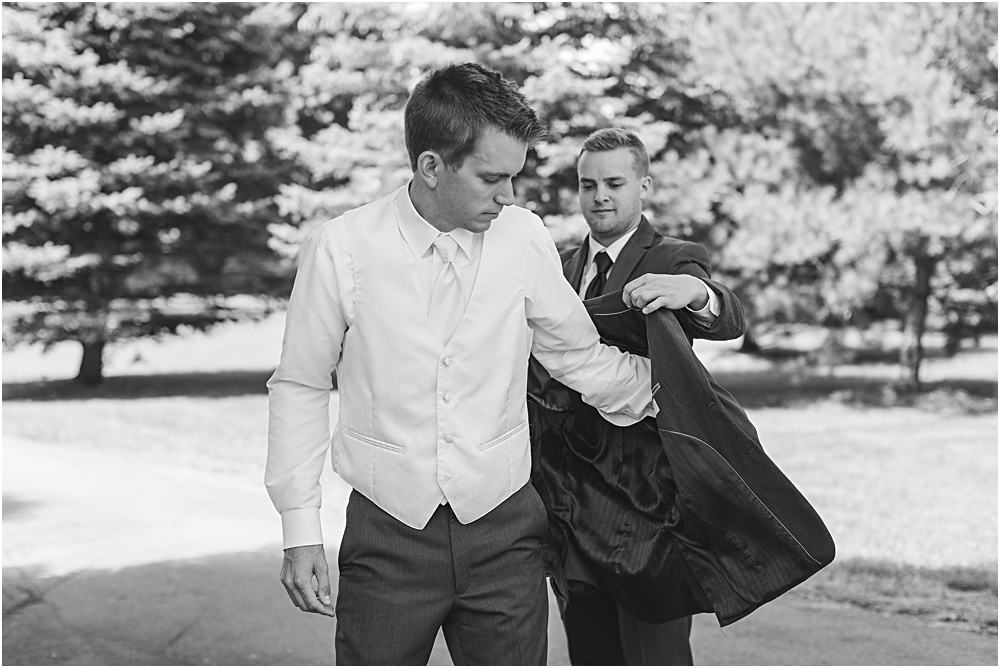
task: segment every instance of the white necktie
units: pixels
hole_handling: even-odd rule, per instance
[[[440,234],[432,244],[444,264],[437,275],[432,288],[428,313],[432,323],[443,343],[449,341],[465,312],[465,296],[460,273],[454,262],[458,249],[458,244],[453,238],[445,234]]]

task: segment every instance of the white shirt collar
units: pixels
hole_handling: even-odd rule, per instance
[[[428,253],[434,241],[441,232],[422,217],[415,208],[409,195],[409,183],[398,191],[394,201],[399,230],[404,240],[410,248],[416,258],[422,258]],[[461,228],[457,228],[447,233],[455,240],[467,258],[471,258],[474,240],[474,235],[471,231]]]
[[[592,264],[597,253],[603,250],[607,253],[613,262],[616,262],[624,246],[637,230],[637,226],[606,247],[602,245],[593,238],[592,234],[588,236],[588,251],[587,268]]]

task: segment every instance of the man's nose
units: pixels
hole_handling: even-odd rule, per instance
[[[597,202],[606,202],[609,198],[608,192],[606,188],[600,186],[596,186],[594,190],[594,200]]]
[[[505,181],[494,198],[497,203],[506,206],[514,205],[514,194],[512,181]]]

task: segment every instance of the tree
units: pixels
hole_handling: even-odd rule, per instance
[[[908,25],[917,28],[900,37],[899,55],[922,66],[922,70],[884,82],[888,100],[886,153],[890,167],[886,174],[868,176],[881,192],[897,193],[886,234],[887,245],[906,279],[901,292],[907,306],[904,318],[905,343],[901,353],[905,383],[912,388],[920,387],[919,370],[924,354],[922,337],[935,306],[946,321],[966,317],[970,300],[962,295],[972,286],[982,296],[970,302],[979,306],[973,316],[996,322],[997,248],[997,5],[968,3],[956,5],[907,6]]]
[[[270,129],[268,136],[279,156],[300,166],[303,178],[279,185],[275,200],[282,218],[269,226],[274,248],[286,258],[293,258],[306,235],[322,222],[384,195],[407,182],[411,175],[403,134],[403,110],[411,88],[428,69],[473,58],[472,51],[433,42],[421,33],[424,27],[450,11],[450,5],[344,4],[310,4],[296,25],[301,39],[308,47],[303,66],[288,76],[288,122]]]
[[[658,4],[612,3],[491,3],[481,4],[431,3],[418,6],[349,4],[311,6],[299,25],[313,40],[310,61],[292,83],[297,122],[281,130],[277,143],[310,171],[312,181],[283,188],[279,202],[292,221],[272,229],[290,255],[312,225],[374,198],[406,182],[411,175],[402,140],[402,112],[409,90],[428,69],[451,62],[474,60],[493,67],[518,84],[549,125],[550,139],[531,153],[516,186],[519,201],[542,216],[559,244],[579,237],[586,228],[577,206],[575,163],[580,144],[592,130],[618,124],[640,130],[656,159],[670,150],[686,152],[701,128],[726,122],[724,98],[698,84],[688,71],[684,33],[689,8]],[[705,234],[709,217],[702,215],[699,227],[680,214],[657,221],[662,228],[679,227]]]
[[[737,268],[759,315],[767,319],[813,320],[836,328],[862,317],[899,317],[907,338],[900,355],[907,386],[918,387],[923,335],[935,307],[984,322],[996,321],[996,290],[996,6],[987,4],[865,5],[793,5],[706,6],[693,32],[694,58],[706,77],[730,92],[743,123],[735,138],[722,135],[712,150],[715,163],[724,166],[718,210],[730,233],[724,252],[727,266]],[[981,295],[972,308],[966,295]]]
[[[293,6],[265,7],[242,4],[4,4],[3,97],[3,284],[5,304],[5,343],[79,341],[84,349],[78,380],[87,383],[101,382],[104,346],[112,341],[175,332],[182,326],[203,329],[221,321],[261,316],[272,307],[266,297],[286,292],[289,274],[269,246],[268,224],[277,218],[277,185],[295,180],[294,165],[276,154],[266,130],[282,124],[285,99],[281,83],[294,67],[283,58],[282,38],[295,15]]]
[[[704,243],[714,255],[715,271],[741,294],[758,324],[803,322],[824,324],[834,335],[850,323],[864,326],[873,319],[899,318],[910,340],[902,357],[910,385],[918,383],[923,333],[929,322],[961,332],[965,323],[987,324],[996,321],[996,196],[996,7],[988,4],[934,5],[677,5],[661,3],[434,3],[419,5],[312,5],[301,23],[314,44],[309,63],[294,82],[296,123],[281,131],[281,147],[307,167],[311,180],[283,188],[279,201],[293,223],[272,228],[290,256],[311,225],[391,190],[410,178],[402,144],[401,115],[408,90],[427,69],[448,62],[477,59],[516,81],[550,126],[550,139],[531,153],[516,186],[519,201],[542,216],[558,244],[577,240],[586,230],[576,199],[575,160],[585,135],[615,124],[638,130],[650,149],[655,190],[646,204],[658,229]]]
[[[284,296],[299,243],[319,223],[403,185],[411,177],[402,134],[402,114],[410,89],[429,68],[471,59],[499,70],[519,85],[550,126],[550,140],[531,152],[515,187],[519,201],[542,216],[558,244],[577,240],[586,230],[576,198],[575,160],[585,136],[598,128],[619,125],[637,130],[650,150],[655,187],[646,207],[659,230],[706,244],[718,275],[740,293],[757,323],[817,322],[836,332],[847,325],[894,317],[904,323],[909,342],[902,356],[910,385],[918,383],[923,333],[928,326],[944,328],[955,342],[996,322],[996,6],[987,3],[922,5],[583,3],[500,3],[185,5],[4,5],[4,275],[6,342],[80,340],[86,350],[81,378],[99,378],[100,351],[106,342],[265,313],[272,295]]]

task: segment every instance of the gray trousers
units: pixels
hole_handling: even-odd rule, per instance
[[[540,549],[548,521],[543,504],[529,483],[484,517],[465,525],[458,522],[449,506],[439,507],[424,530],[415,530],[399,522],[356,491],[351,493],[346,513],[346,527],[338,559],[340,571],[337,599],[336,665],[426,665],[439,628],[443,629],[452,660],[457,665],[542,665],[546,662],[548,605]]]

